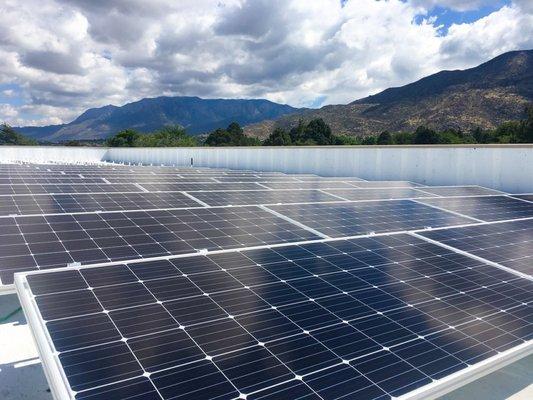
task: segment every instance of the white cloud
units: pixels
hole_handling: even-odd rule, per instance
[[[421,7],[427,10],[431,9],[437,6],[443,7],[458,11],[468,11],[478,9],[483,6],[490,5],[496,0],[409,0],[412,5]]]
[[[0,84],[14,84],[19,86],[28,104],[14,108],[18,113],[10,117],[13,124],[61,122],[70,120],[87,108],[132,101],[143,97],[165,95],[196,95],[206,97],[261,97],[298,106],[310,104],[318,98],[324,98],[325,103],[345,103],[389,87],[404,84],[444,68],[468,68],[507,50],[533,47],[532,11],[528,0],[521,0],[471,24],[452,25],[444,37],[426,11],[438,4],[458,10],[472,9],[485,4],[486,0],[420,0],[400,1],[350,0],[342,6],[339,0],[158,0],[147,2],[139,0],[94,1],[72,0],[4,0],[0,7],[3,17],[0,21]]]
[[[9,104],[2,103],[1,105],[0,103],[0,120],[6,120],[17,116],[18,112],[16,108]]]
[[[455,24],[449,27],[448,35],[442,39],[440,49],[443,65],[458,68],[470,66],[474,63],[479,63],[508,51],[518,49],[533,49],[533,14],[524,13],[519,7],[506,7],[470,24]]]

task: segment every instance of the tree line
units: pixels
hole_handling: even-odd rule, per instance
[[[297,125],[288,130],[280,127],[274,128],[271,134],[263,141],[257,138],[245,135],[244,131],[238,123],[233,122],[226,128],[219,128],[210,133],[205,139],[189,136],[181,127],[168,127],[150,134],[142,134],[130,129],[122,131],[107,140],[107,146],[202,146],[281,146],[330,145],[378,145],[439,144],[475,144],[498,143],[533,143],[533,107],[529,107],[526,111],[526,118],[522,120],[506,122],[491,131],[478,128],[467,131],[456,129],[447,129],[438,131],[425,126],[420,126],[413,132],[394,132],[384,131],[376,136],[357,137],[333,134],[331,127],[320,118],[314,119],[307,122],[300,120]]]
[[[526,117],[522,120],[505,122],[495,129],[489,130],[478,128],[467,131],[455,129],[448,129],[437,131],[426,126],[420,126],[413,132],[394,132],[384,131],[376,136],[357,137],[333,134],[331,127],[320,118],[314,119],[307,122],[300,120],[297,125],[288,130],[277,126],[266,139],[262,141],[258,138],[247,136],[238,122],[233,122],[225,128],[218,128],[206,136],[192,136],[187,134],[186,130],[178,126],[165,127],[150,133],[141,133],[133,129],[125,129],[103,141],[90,141],[86,143],[71,140],[62,144],[73,146],[78,145],[92,145],[104,144],[111,147],[180,147],[203,146],[276,146],[335,145],[367,145],[450,144],[521,143],[533,143],[533,106],[526,109]],[[18,133],[5,123],[0,126],[0,144],[25,145],[35,145],[37,142]]]

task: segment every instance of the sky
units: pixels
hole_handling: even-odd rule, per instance
[[[86,109],[111,104],[120,105],[146,97],[167,96],[197,96],[205,98],[262,98],[299,107],[318,107],[328,104],[347,103],[390,87],[400,86],[444,69],[462,69],[475,66],[507,51],[533,48],[533,0],[149,0],[0,0],[0,120],[15,126],[68,123]]]

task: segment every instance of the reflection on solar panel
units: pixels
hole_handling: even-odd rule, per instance
[[[425,187],[419,188],[425,192],[433,194],[440,196],[472,196],[495,195],[502,195],[502,192],[478,186],[442,186],[440,187]]]
[[[103,183],[103,181],[100,177],[94,178],[80,178],[79,176],[69,177],[35,177],[31,177],[17,178],[0,178],[0,185],[4,185],[6,184],[10,185],[21,184],[68,184],[91,183]]]
[[[10,285],[15,277],[21,301],[38,341],[42,359],[55,397],[91,400],[138,399],[336,399],[340,398],[387,399],[422,390],[422,398],[447,380],[462,381],[484,360],[488,367],[530,351],[533,335],[533,282],[501,266],[531,273],[533,230],[530,221],[479,224],[475,219],[509,219],[530,215],[530,204],[481,187],[428,187],[405,181],[367,182],[357,178],[156,166],[103,165],[0,165],[0,289]],[[424,235],[397,232],[459,225],[464,227],[420,231]],[[453,195],[486,197],[445,198]]]
[[[533,217],[533,203],[530,203],[504,196],[492,196],[488,197],[471,197],[419,199],[418,201],[422,203],[439,207],[443,209],[455,212],[484,221],[493,221]]]
[[[503,351],[517,352],[533,338],[533,283],[502,270],[406,234],[390,236],[332,241],[164,260],[99,267],[42,272],[18,277],[21,296],[32,321],[38,314],[46,323],[37,324],[38,335],[46,329],[51,341],[42,348],[47,352],[46,365],[52,371],[64,373],[69,386],[55,389],[63,393],[74,391],[76,399],[121,399],[136,396],[158,399],[211,399],[218,398],[286,399],[299,398],[336,399],[340,398],[383,399],[397,397],[441,380],[461,371],[465,374],[481,362],[496,362]],[[30,307],[28,300],[30,295],[36,295]]]
[[[282,203],[286,204],[295,203],[322,202],[327,202],[338,201],[339,199],[317,190],[286,190],[280,191],[264,190],[258,191],[215,192],[190,192],[191,195],[203,202],[211,206],[242,205],[265,204],[273,204]]]
[[[421,233],[421,235],[485,259],[499,264],[525,274],[533,276],[533,219],[514,221],[474,226],[431,231]]]
[[[100,184],[47,184],[39,185],[35,184],[21,185],[4,185],[0,186],[0,195],[38,194],[65,193],[87,193],[110,192],[138,192],[139,188],[132,184],[107,184],[104,183]]]
[[[335,195],[345,199],[354,201],[388,199],[404,199],[426,197],[433,195],[422,192],[415,189],[405,188],[376,188],[374,189],[351,189],[347,190],[339,189],[331,189],[325,190],[327,193]]]
[[[151,192],[185,191],[198,191],[205,190],[209,191],[224,190],[238,191],[243,190],[256,190],[263,187],[253,182],[248,183],[142,183],[142,187]]]
[[[299,205],[268,206],[269,208],[331,237],[337,237],[367,234],[374,232],[391,232],[443,226],[467,224],[474,221],[407,200],[344,203]]]
[[[276,181],[285,182],[298,182],[297,177],[290,177],[284,176],[278,177],[270,176],[266,177],[250,176],[246,177],[240,176],[232,177],[234,176],[221,176],[216,178],[217,181],[222,182],[264,182],[262,181],[271,182],[278,182]]]
[[[181,208],[200,207],[199,203],[179,192],[161,193],[146,193],[107,193],[40,195],[30,196],[0,196],[0,216],[7,216],[13,214],[24,215],[37,214],[68,213],[102,211],[135,210],[170,208]]]
[[[340,188],[352,189],[356,186],[347,182],[335,181],[320,181],[302,182],[263,182],[262,185],[272,189],[317,189]]]
[[[299,181],[313,181],[317,182],[322,181],[336,181],[357,182],[364,181],[363,179],[355,177],[348,176],[340,177],[322,176],[312,175],[305,175],[297,174],[299,175],[295,175]]]
[[[419,187],[424,186],[413,182],[405,181],[362,181],[358,182],[352,182],[353,186],[364,188],[370,188],[391,187]]]
[[[316,235],[257,207],[222,208],[102,213],[2,218],[3,227],[0,237],[0,277],[2,284],[13,283],[13,272],[36,269],[60,267],[70,263],[79,262],[84,264],[194,252],[203,249],[209,250],[317,239]]]

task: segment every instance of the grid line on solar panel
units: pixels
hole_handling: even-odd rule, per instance
[[[329,202],[338,202],[338,199],[323,192],[315,190],[285,190],[281,191],[271,190],[259,190],[255,191],[248,191],[228,192],[224,191],[214,192],[187,192],[193,197],[210,206],[246,205],[279,204]]]
[[[167,336],[174,332],[160,317],[148,319],[140,329],[127,315],[142,314],[141,308],[165,304],[165,310],[178,321],[177,331],[187,331],[200,349],[212,357],[209,361],[228,373],[228,380],[245,394],[271,390],[272,386],[262,387],[263,380],[278,382],[274,387],[292,382],[297,377],[317,393],[327,393],[326,387],[320,384],[325,375],[342,368],[365,381],[362,385],[348,386],[349,393],[369,390],[382,396],[399,395],[489,357],[531,337],[532,310],[527,305],[533,296],[529,290],[533,284],[477,261],[407,235],[398,235],[295,246],[194,257],[199,262],[177,259],[154,265],[133,264],[107,276],[101,282],[108,282],[111,276],[125,285],[144,286],[153,299],[149,305],[138,305],[134,313],[111,309],[106,318],[117,318],[119,336],[134,337],[136,331],[144,341],[161,320]],[[400,270],[393,260],[415,273],[416,286],[409,286],[405,276],[394,277],[395,283],[419,294],[413,298],[390,283],[386,284],[389,300],[366,294],[368,290],[378,291],[378,281],[368,280],[368,289],[358,288],[345,294],[336,285],[347,279],[327,283],[338,291],[310,298],[312,285],[294,286],[296,282],[339,273],[319,269],[325,266],[309,264],[309,259],[320,260],[329,257],[342,257],[366,254],[366,258],[351,257],[359,264],[349,270],[358,280],[383,279],[363,273],[381,265],[384,273]],[[227,279],[205,280],[206,275],[223,274],[229,277],[250,268],[259,269],[282,262],[293,262],[293,268],[313,267],[310,274],[249,287],[243,286],[220,292],[204,291],[213,285],[229,286]],[[37,293],[36,301],[45,318],[58,311],[45,308],[42,299],[58,304],[41,292],[60,272],[26,275],[31,288]],[[181,278],[180,289],[186,282],[201,292],[194,300],[161,298],[161,293],[170,293],[152,282],[166,283]],[[84,274],[84,284],[93,286],[92,295],[102,297],[109,308],[109,291],[102,292],[90,268],[82,268],[78,271],[66,271],[72,284],[81,281],[74,274]],[[251,312],[235,312],[243,296],[230,296],[241,290],[252,292],[246,298],[249,305],[259,301],[267,305]],[[284,286],[283,293],[299,293],[300,302],[282,301],[279,290],[263,290],[280,284]],[[338,314],[343,308],[339,296],[351,300],[352,307],[344,310],[359,310],[350,318]],[[401,368],[403,384],[396,377],[380,373],[384,366]],[[165,365],[165,371],[179,381],[184,365]],[[258,369],[249,362],[256,359],[264,360],[276,373]],[[64,316],[56,323],[79,325],[78,316]],[[167,353],[152,347],[148,353],[163,362]],[[190,322],[190,318],[198,318],[198,309],[203,309],[210,319]],[[166,279],[149,279],[154,269]],[[418,274],[434,281],[423,286]],[[196,265],[201,265],[204,271],[189,272]],[[454,294],[442,296],[443,287],[438,282]],[[64,340],[68,335],[56,338],[54,344]],[[438,274],[422,275],[435,268]],[[53,322],[47,321],[48,329],[53,331]],[[80,293],[84,290],[77,287],[72,293]],[[431,355],[429,360],[419,353]],[[103,347],[93,343],[91,348]],[[140,363],[151,363],[141,358]],[[244,376],[255,376],[250,381]],[[457,341],[466,342],[462,347]]]
[[[140,190],[134,185],[129,183],[127,184],[106,184],[102,182],[101,184],[90,183],[84,184],[41,184],[13,185],[6,185],[0,186],[0,196],[10,195],[31,194],[54,194],[77,193],[117,192],[137,192]]]
[[[160,193],[128,192],[126,193],[91,193],[46,195],[48,194],[17,196],[0,196],[0,217],[4,216],[45,214],[80,213],[100,211],[154,210],[203,207],[202,205],[185,194],[180,192]]]
[[[327,204],[268,206],[268,208],[273,210],[320,232],[325,235],[332,237],[353,236],[360,234],[369,234],[373,232],[399,232],[430,227],[462,225],[476,222],[475,221],[443,211],[409,200],[385,200],[379,201],[332,203]]]
[[[415,202],[415,203],[430,207],[443,212],[455,215],[466,220],[470,220],[474,223],[482,223],[486,222],[486,221],[467,215],[457,211],[452,210],[448,208],[440,207],[439,205],[435,204],[428,203],[420,201],[418,200],[425,200],[423,199],[411,199],[411,201]],[[453,198],[454,201],[457,201],[457,198]],[[449,199],[451,198],[447,198],[445,199]],[[461,201],[461,199],[458,200]]]
[[[17,185],[40,184],[44,185],[49,184],[75,184],[98,183],[103,183],[102,178],[89,178],[71,177],[67,178],[59,177],[35,178],[6,178],[0,177],[0,186],[5,185]]]
[[[523,219],[475,225],[471,227],[461,227],[417,232],[422,236],[495,263],[523,274],[533,276],[533,219]]]
[[[469,252],[462,250],[458,247],[454,247],[448,244],[434,240],[426,236],[421,235],[416,232],[410,232],[413,236],[419,237],[428,241],[456,252],[460,254],[463,254],[491,265],[504,270],[522,278],[529,279],[533,279],[531,274],[532,270],[531,268],[526,268],[525,271],[520,268],[512,268],[483,257],[476,255],[475,252]]]
[[[218,183],[214,182],[212,183],[143,183],[142,186],[150,192],[154,192],[191,191],[200,191],[205,190],[214,191],[219,190],[230,191],[253,190],[257,190],[261,188],[256,182],[240,183]]]
[[[445,197],[453,197],[474,196],[478,196],[503,195],[507,194],[504,192],[475,185],[470,186],[428,186],[417,188],[417,190],[423,191],[430,194]]]
[[[350,201],[378,200],[395,199],[405,199],[431,197],[436,196],[431,194],[425,193],[417,189],[407,188],[354,188],[352,189],[324,189],[326,193],[338,196],[345,200]]]
[[[512,195],[513,198],[519,199],[519,200],[528,202],[533,203],[533,194],[523,194],[519,195]]]
[[[271,189],[338,189],[351,189],[356,188],[348,182],[342,181],[320,181],[312,182],[306,181],[304,182],[261,182],[262,185]]]
[[[227,248],[238,248],[288,242],[297,242],[316,239],[320,237],[273,214],[258,207],[245,207],[181,209],[175,210],[109,212],[26,217],[8,217],[2,219],[4,227],[0,236],[0,280],[4,285],[12,283],[14,273],[26,270],[62,267],[77,262],[88,264],[139,258],[147,258]]]
[[[403,187],[407,188],[408,187],[424,187],[424,185],[409,181],[359,181],[350,183],[356,187],[363,188],[370,188],[374,187],[375,188],[394,187],[398,188]]]
[[[533,217],[533,204],[506,196],[485,196],[481,197],[465,197],[431,198],[417,199],[418,202],[431,206],[435,206],[447,211],[459,213],[478,220],[487,222],[491,221],[506,220]]]
[[[177,339],[174,335],[171,340],[175,341],[179,339],[182,346],[183,342],[189,342],[185,345],[189,348],[183,349],[180,359],[188,361],[182,365],[186,365],[191,362],[209,359],[208,355],[202,350],[188,332],[183,329],[183,335]],[[141,361],[134,350],[135,349],[142,355],[143,344],[135,341],[123,336],[121,340],[127,347],[130,353],[137,362],[143,372],[142,375],[152,374],[157,369],[150,365],[148,360],[147,364]],[[135,323],[135,315],[126,315],[119,326],[112,318],[111,322],[116,330],[120,329],[125,330],[128,325]],[[159,303],[162,309],[166,310],[167,315],[156,316],[156,318],[161,318],[157,321],[160,323],[162,319],[166,319],[165,323],[169,323],[173,321],[178,324],[178,329],[181,329],[178,321],[168,312],[163,303]],[[218,372],[226,378],[227,382],[231,384],[236,392],[232,391],[234,393],[238,393],[238,389],[227,377],[222,370],[218,367],[216,363],[212,363]],[[195,345],[193,352],[199,348],[200,352],[196,354],[188,354],[190,349]],[[80,385],[86,385],[87,376],[84,376],[80,381]],[[96,297],[95,298],[103,309],[106,306]],[[163,396],[156,385],[154,384],[156,390],[163,399]],[[113,360],[111,367],[116,366],[116,360]],[[161,346],[165,342],[155,341]],[[71,387],[76,390],[78,389],[71,383]],[[103,383],[101,379],[97,381],[100,385]],[[151,333],[149,329],[142,332]],[[76,363],[80,363],[80,359],[76,359]],[[89,284],[85,278],[83,278],[86,284]],[[140,329],[137,325],[134,329]],[[99,364],[97,368],[102,368]],[[84,386],[80,386],[83,391]],[[148,288],[148,293],[151,293]],[[166,340],[163,335],[163,340]],[[73,367],[77,368],[76,364]],[[146,356],[149,358],[150,354]],[[133,319],[133,321],[127,321]]]

